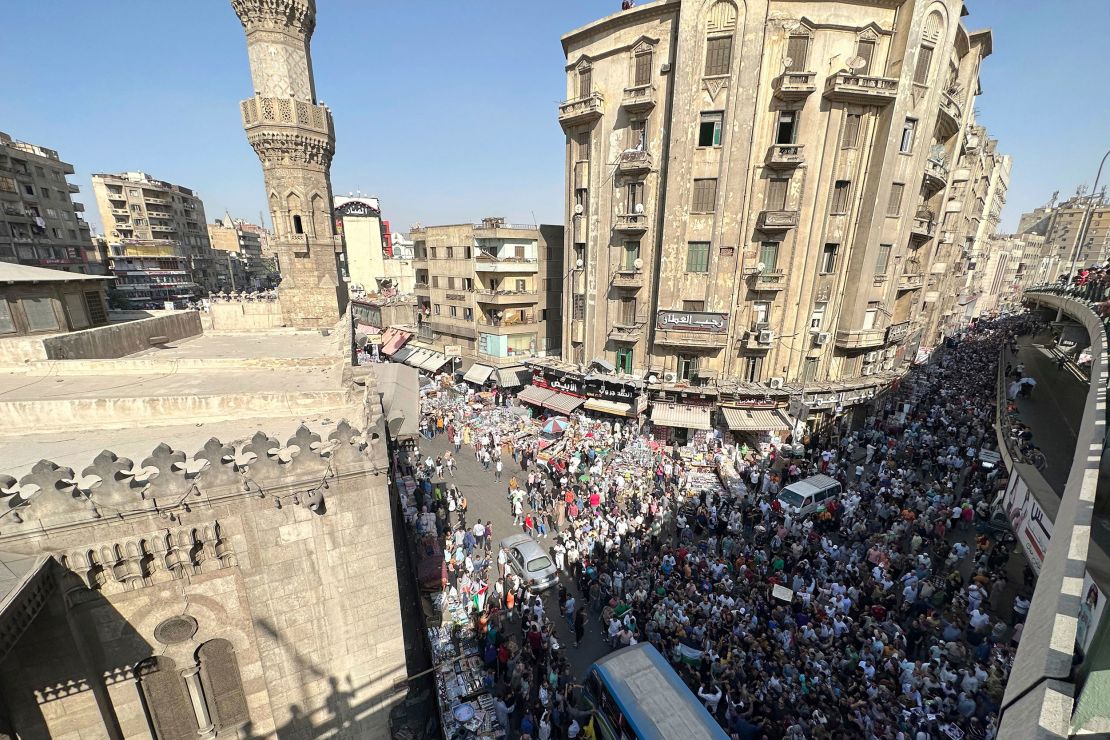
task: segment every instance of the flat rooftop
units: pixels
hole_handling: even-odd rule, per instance
[[[290,359],[317,358],[338,359],[329,354],[335,343],[335,336],[323,336],[320,332],[297,331],[261,331],[249,332],[208,333],[174,342],[161,348],[154,348],[128,356],[132,358],[176,358],[199,359],[224,358],[257,359]]]

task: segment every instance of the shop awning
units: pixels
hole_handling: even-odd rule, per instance
[[[435,372],[452,360],[443,353],[432,351],[428,351],[428,357],[421,361],[419,365],[420,369],[431,372]]]
[[[520,387],[528,385],[533,377],[532,371],[528,368],[521,366],[511,366],[513,367],[501,368],[496,371],[498,384],[502,387],[509,388]]]
[[[614,402],[598,399],[587,399],[583,405],[585,409],[618,416],[631,417],[637,416],[631,405],[626,403]]]
[[[387,356],[391,356],[403,347],[406,342],[413,336],[411,333],[396,329],[390,328],[382,335],[382,346],[381,353]]]
[[[651,419],[656,425],[678,428],[710,430],[712,427],[710,421],[710,408],[699,406],[664,404],[654,404],[651,411]]]
[[[609,362],[603,358],[598,357],[591,360],[591,365],[596,366],[603,370],[604,372],[611,373],[615,372],[615,367]]]
[[[721,407],[728,429],[735,431],[785,431],[791,429],[793,425],[779,409],[749,409],[726,407]]]
[[[559,392],[556,392],[544,400],[541,405],[551,410],[561,414],[569,414],[581,406],[582,406],[586,399]]]
[[[417,351],[407,357],[404,361],[405,364],[413,367],[420,368],[422,363],[427,360],[428,360],[431,355],[431,350],[419,349]]]
[[[489,378],[494,371],[493,367],[479,364],[473,364],[466,372],[463,379],[470,382],[480,385],[484,384]]]
[[[397,350],[391,355],[391,359],[396,362],[404,363],[408,358],[418,350],[414,347],[402,347],[401,349]]]
[[[535,386],[527,385],[522,388],[517,394],[516,398],[524,402],[536,405],[542,405],[543,401],[551,396],[556,394],[556,392]]]

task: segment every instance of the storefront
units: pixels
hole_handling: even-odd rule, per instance
[[[711,423],[712,407],[707,405],[694,405],[656,402],[652,404],[650,417],[653,427],[653,436],[659,442],[678,445],[697,444],[704,442],[706,433],[713,428]]]
[[[767,452],[770,445],[781,446],[790,434],[794,425],[783,409],[757,409],[722,406],[720,410],[723,424],[732,434],[735,442],[746,442],[763,453]]]
[[[538,363],[529,363],[532,372],[531,385],[537,388],[543,388],[582,399],[579,406],[588,411],[624,418],[636,418],[646,409],[646,399],[641,390],[641,380],[624,380],[606,376],[573,372]]]

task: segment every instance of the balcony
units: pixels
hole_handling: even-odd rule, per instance
[[[962,108],[960,102],[946,90],[941,97],[941,103],[938,118],[938,128],[944,136],[948,137],[953,135],[958,132],[962,123]]]
[[[616,322],[608,332],[608,339],[621,342],[636,342],[644,337],[646,322],[636,322],[632,323]]]
[[[564,129],[593,122],[601,118],[604,113],[604,103],[603,96],[599,93],[594,93],[586,97],[567,100],[560,104],[558,116],[560,124]]]
[[[836,346],[842,349],[862,349],[880,347],[885,343],[886,329],[870,329],[868,330],[837,330],[835,340]]]
[[[787,282],[784,270],[765,270],[761,272],[754,273],[754,278],[752,282],[752,287],[754,290],[767,291],[777,291],[785,289]]]
[[[72,204],[73,210],[76,212],[85,212],[85,206],[83,203],[74,201]]]
[[[910,230],[911,238],[922,242],[930,240],[934,238],[936,229],[936,223],[931,213],[918,213],[913,219]]]
[[[150,204],[169,205],[169,201],[162,198],[146,196],[144,199],[146,203]]]
[[[175,227],[167,225],[151,225],[150,228],[152,232],[160,232],[167,233],[176,231]]]
[[[120,192],[109,192],[106,197],[111,201],[126,201],[126,197],[124,193]]]
[[[918,290],[922,288],[924,284],[924,275],[918,273],[916,274],[904,274],[898,277],[897,290],[900,292]]]
[[[129,216],[130,214],[127,209],[114,208],[110,210],[112,214],[115,215]]]
[[[632,269],[621,269],[614,274],[611,281],[611,285],[616,288],[640,289],[643,285],[643,271]]]
[[[802,100],[816,91],[815,72],[785,72],[776,79],[774,85],[774,94],[778,99],[788,102]]]
[[[80,189],[78,185],[70,183],[67,183],[67,189],[70,194],[76,193],[80,193]]]
[[[474,291],[476,299],[479,303],[491,305],[510,305],[526,303],[535,303],[538,297],[538,293],[533,290],[516,291],[506,290],[493,290],[479,289]]]
[[[787,169],[796,167],[804,163],[804,145],[790,144],[773,144],[769,149],[764,163],[768,168],[777,169]]]
[[[898,83],[896,79],[882,77],[857,75],[842,72],[831,76],[827,79],[824,96],[835,102],[883,106],[897,98]]]
[[[616,216],[613,227],[617,232],[628,234],[642,234],[646,232],[648,225],[648,220],[646,214],[625,214]]]
[[[924,172],[924,185],[932,194],[943,190],[947,183],[949,172],[948,168],[943,162],[930,158],[926,160]]]
[[[622,98],[621,105],[626,110],[633,113],[645,111],[650,111],[656,105],[656,92],[653,84],[625,88]]]
[[[421,282],[419,281],[414,283],[414,289],[417,291],[425,291],[429,290],[430,286],[427,282]]]
[[[667,330],[657,329],[654,342],[660,345],[686,347],[719,348],[726,346],[728,338],[727,332],[687,331],[671,329]]]
[[[515,315],[499,319],[487,316],[479,318],[477,323],[486,333],[503,334],[513,334],[535,332],[539,324],[536,314],[529,312],[523,316]]]
[[[148,209],[148,216],[152,218],[173,219],[173,214],[168,212],[156,211]]]
[[[536,258],[514,257],[497,257],[485,252],[479,252],[475,260],[475,270],[479,272],[510,273],[538,273],[538,262]]]
[[[794,210],[765,210],[760,212],[757,223],[757,228],[764,231],[783,231],[795,228],[798,223],[798,211]]]
[[[619,173],[627,175],[633,175],[644,174],[650,171],[652,164],[652,157],[649,152],[641,150],[624,150],[619,156],[617,167]]]

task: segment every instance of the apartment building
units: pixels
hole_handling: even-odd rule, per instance
[[[568,89],[557,115],[566,135],[566,285],[564,359],[582,368],[598,360],[622,373],[656,380],[660,392],[695,384],[711,399],[729,385],[765,399],[767,389],[818,389],[831,383],[866,385],[913,359],[919,347],[937,343],[937,296],[927,293],[925,277],[948,259],[936,245],[953,166],[969,128],[980,63],[992,51],[990,31],[967,32],[960,19],[965,10],[959,0],[735,3],[730,0],[659,0],[611,15],[563,36]]]
[[[377,198],[360,196],[334,197],[336,228],[343,235],[345,247],[343,262],[353,295],[374,294],[397,295],[412,294],[415,288],[415,269],[411,251],[406,254],[393,250],[393,236],[386,221],[382,219],[380,203]]]
[[[85,273],[90,272],[85,254],[91,239],[89,226],[83,218],[84,204],[72,200],[72,195],[80,191],[78,187],[65,179],[74,173],[73,165],[62,161],[57,151],[33,144],[12,139],[10,135],[0,131],[0,261]]]
[[[414,245],[417,340],[452,354],[447,348],[457,347],[465,365],[474,362],[495,367],[519,363],[521,359],[559,353],[561,338],[561,295],[563,235],[562,226],[509,224],[500,218],[486,218],[479,224],[412,227],[409,235]]]
[[[1019,224],[1019,232],[1044,235],[1046,242],[1045,250],[1057,257],[1058,275],[1071,274],[1073,262],[1076,270],[1110,260],[1110,202],[1105,198],[1105,188],[1097,193],[1089,194],[1081,189],[1074,195],[1058,204],[1056,193],[1046,206],[1022,215]],[[1086,234],[1081,237],[1085,225]]]
[[[92,179],[93,189],[112,255],[146,257],[152,252],[171,252],[176,256],[185,258],[190,282],[196,284],[202,292],[215,291],[220,289],[215,253],[211,249],[203,203],[191,189],[156,179],[143,172],[125,172],[116,174],[93,174]]]
[[[272,271],[267,268],[263,261],[261,235],[261,228],[225,213],[224,217],[206,226],[211,246],[215,253],[215,265],[219,289],[225,291],[253,291],[273,287]]]
[[[999,235],[990,236],[985,252],[986,257],[980,268],[982,275],[982,293],[978,301],[978,313],[988,313],[1020,306],[1023,292],[1026,288],[1045,282],[1048,275],[1053,274],[1056,260],[1044,252],[1045,241],[1043,236],[1032,234]]]

